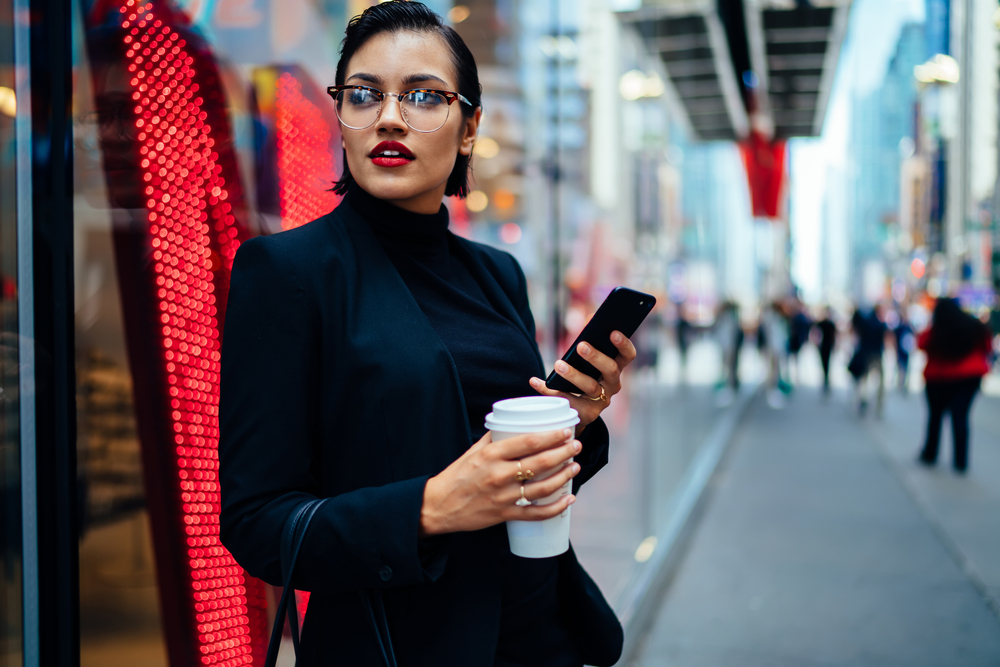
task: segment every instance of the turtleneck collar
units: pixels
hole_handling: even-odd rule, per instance
[[[384,244],[387,240],[393,245],[406,244],[417,249],[429,250],[447,243],[447,234],[449,223],[448,209],[442,204],[438,212],[433,214],[423,214],[407,211],[385,200],[379,199],[368,193],[355,183],[350,188],[346,196],[352,208],[362,216]]]

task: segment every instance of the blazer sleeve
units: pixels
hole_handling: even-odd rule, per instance
[[[221,361],[220,440],[219,448],[221,497],[220,536],[224,545],[250,574],[275,585],[283,585],[279,550],[286,523],[298,506],[323,494],[316,466],[319,451],[320,325],[316,305],[299,280],[284,248],[273,238],[248,240],[237,253],[232,273]],[[307,590],[347,591],[368,588],[410,585],[436,579],[444,568],[443,558],[422,560],[418,548],[418,527],[426,477],[343,493],[329,500],[314,517],[296,564],[295,587]]]
[[[578,438],[583,448],[580,454],[574,458],[581,466],[581,470],[573,480],[573,494],[577,493],[580,487],[608,463],[610,437],[606,424],[599,416],[595,421],[588,425]],[[517,281],[517,297],[514,303],[522,320],[533,340],[537,337],[534,319],[530,309],[526,278],[519,264],[514,257],[509,255]]]

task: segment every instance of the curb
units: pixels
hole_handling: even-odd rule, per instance
[[[615,605],[615,611],[623,626],[625,636],[624,651],[617,665],[628,665],[636,656],[668,584],[681,560],[687,538],[694,529],[699,508],[707,487],[718,465],[732,441],[735,430],[760,388],[759,384],[739,394],[736,401],[724,414],[703,443],[668,505],[670,519],[662,532],[658,535],[654,555],[634,575]]]

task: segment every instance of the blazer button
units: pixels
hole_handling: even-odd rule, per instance
[[[388,582],[392,577],[392,569],[388,566],[382,566],[379,572],[380,576],[383,581]]]

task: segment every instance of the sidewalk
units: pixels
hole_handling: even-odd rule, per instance
[[[701,339],[690,346],[687,372],[682,374],[679,357],[674,347],[661,350],[658,369],[629,370],[624,392],[618,395],[603,416],[612,436],[609,464],[582,489],[573,508],[571,539],[579,558],[619,614],[654,561],[651,550],[642,557],[642,545],[661,535],[674,516],[674,499],[703,452],[707,440],[734,404],[723,404],[711,388],[719,376],[721,354],[711,339]],[[761,374],[760,362],[751,350],[743,354],[741,369],[748,390]]]
[[[825,402],[814,389],[799,389],[784,411],[771,411],[759,397],[739,426],[728,457],[717,473],[700,522],[634,663],[638,666],[725,667],[840,665],[959,666],[1000,665],[1000,625],[995,602],[1000,583],[1000,400],[981,396],[974,412],[970,475],[959,479],[950,470],[950,443],[937,470],[920,469],[913,461],[922,434],[924,415],[921,395],[890,396],[883,422],[857,419],[841,391]]]

